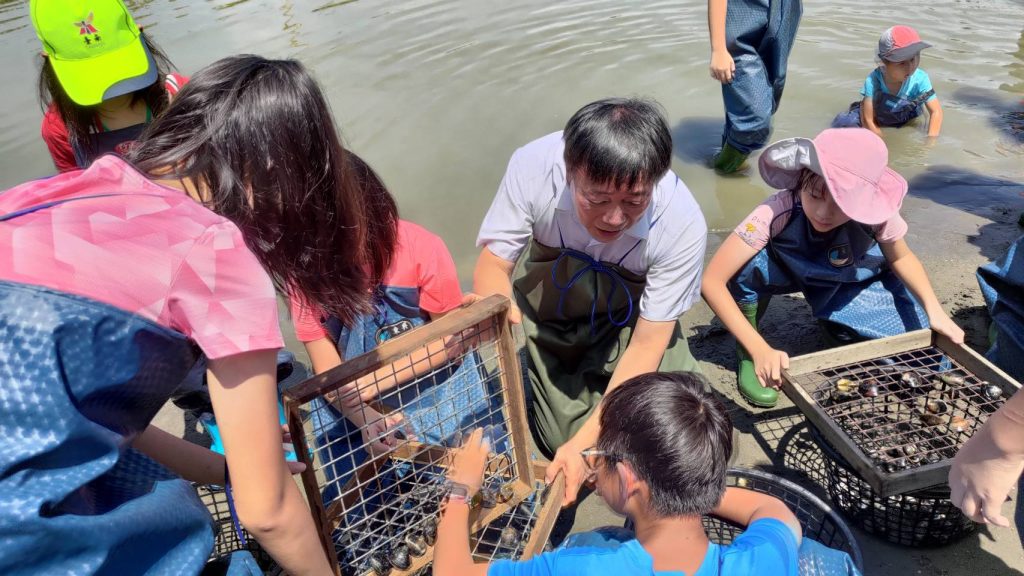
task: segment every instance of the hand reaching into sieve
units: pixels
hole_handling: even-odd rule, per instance
[[[1020,479],[1024,468],[1024,393],[1018,392],[990,417],[981,429],[976,432],[963,446],[955,457],[949,475],[950,501],[976,522],[992,524],[1003,527],[1009,527],[1009,521],[1001,512],[1001,508],[1013,487]]]

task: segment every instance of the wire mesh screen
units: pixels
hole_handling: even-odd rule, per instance
[[[803,390],[813,412],[809,416],[832,445],[848,447],[847,453],[859,453],[863,466],[858,467],[867,481],[887,495],[944,482],[948,462],[960,447],[1013,392],[1012,383],[984,381],[952,355],[935,346],[926,346],[788,376],[790,382]]]
[[[739,487],[770,495],[780,499],[792,510],[800,522],[804,537],[811,538],[828,547],[846,552],[851,557],[858,568],[863,569],[861,551],[852,533],[840,517],[823,501],[794,483],[762,471],[736,468],[728,471],[726,481],[728,486]],[[720,544],[729,544],[744,530],[744,526],[739,526],[717,517],[708,515],[703,518],[703,524],[710,540]]]
[[[514,527],[521,535],[525,525],[517,511],[535,488],[527,453],[526,425],[519,366],[506,320],[508,304],[506,299],[492,298],[454,312],[437,321],[387,340],[374,350],[285,392],[286,409],[295,446],[308,467],[302,478],[325,544],[342,574],[417,573],[430,563],[440,505],[447,493],[445,474],[453,450],[474,428],[482,428],[491,448],[473,531],[486,535],[494,521],[507,516],[507,527]]]
[[[210,564],[203,572],[213,574],[218,573],[217,565],[222,565],[225,571],[229,562],[229,557],[233,552],[245,550],[251,553],[259,566],[265,573],[274,570],[276,566],[271,558],[248,533],[241,529],[241,534],[246,537],[246,543],[243,544],[233,524],[224,487],[198,484],[194,487],[200,499],[211,515],[213,521],[214,539],[214,550],[210,559]]]

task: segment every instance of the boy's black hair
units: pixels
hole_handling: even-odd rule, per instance
[[[570,176],[580,169],[593,181],[632,188],[636,184],[656,184],[669,169],[671,160],[672,142],[667,123],[658,104],[651,100],[631,98],[608,98],[588,104],[575,113],[564,128],[563,139],[565,143],[564,158]]]
[[[724,406],[710,391],[705,377],[693,372],[653,372],[631,378],[612,391],[602,401],[598,448],[610,455],[603,460],[609,465],[619,461],[628,462],[641,480],[649,486],[651,511],[662,517],[703,515],[715,508],[724,494],[726,473],[732,450],[732,424]]]
[[[95,131],[97,109],[99,105],[93,106],[85,106],[75,103],[68,95],[58,79],[49,58],[44,54],[38,84],[38,97],[44,113],[53,105],[66,126],[69,142],[73,148],[77,146],[91,156],[95,151],[90,149],[88,134]],[[169,104],[169,97],[165,85],[165,78],[172,68],[172,64],[168,58],[144,32],[140,30],[140,38],[152,55],[158,71],[158,76],[155,82],[149,86],[132,93],[132,106],[141,101],[145,102],[154,118],[163,112]]]

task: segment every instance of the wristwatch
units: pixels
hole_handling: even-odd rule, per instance
[[[447,481],[447,499],[451,502],[463,502],[472,509],[480,507],[482,499],[479,490],[475,494],[471,494],[471,488],[464,484],[452,481]]]

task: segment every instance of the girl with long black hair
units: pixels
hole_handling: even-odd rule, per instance
[[[396,239],[388,227],[377,227],[379,206],[367,199],[347,160],[327,103],[317,83],[299,62],[239,55],[221,60],[198,72],[140,138],[126,160],[114,155],[101,156],[88,169],[21,185],[0,195],[0,431],[0,573],[199,573],[214,544],[208,515],[185,480],[230,485],[239,520],[289,574],[327,574],[330,570],[306,506],[286,467],[277,415],[275,353],[282,345],[274,287],[293,297],[316,300],[326,312],[346,322],[369,309],[369,293],[386,271]],[[207,358],[210,395],[227,454],[226,458],[153,428],[150,423],[200,353]]]

